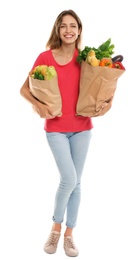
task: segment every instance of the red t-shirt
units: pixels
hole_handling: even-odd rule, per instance
[[[78,99],[79,89],[80,69],[80,65],[77,61],[76,58],[78,55],[78,51],[76,48],[73,59],[68,63],[64,65],[62,65],[58,64],[54,58],[51,50],[43,51],[45,52],[40,53],[35,62],[32,69],[39,65],[41,65],[54,66],[57,72],[58,78],[58,83],[61,95],[62,101],[62,116],[60,117],[56,117],[52,119],[45,119],[44,128],[47,132],[76,132],[85,130],[89,130],[94,127],[91,118],[89,117],[76,116],[76,104]]]

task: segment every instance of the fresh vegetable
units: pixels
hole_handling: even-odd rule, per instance
[[[113,62],[112,64],[112,59],[110,58],[102,58],[99,64],[99,66],[113,67],[112,66]]]
[[[86,58],[86,62],[91,65],[94,66],[99,66],[100,60],[97,59],[95,53],[95,51],[91,49],[88,53]]]
[[[50,80],[56,76],[57,74],[55,69],[54,66],[40,65],[38,65],[38,66],[34,68],[34,69],[31,73],[31,77],[35,78],[33,79],[46,80]]]
[[[114,57],[113,56],[112,61],[113,63],[117,61],[122,62],[123,60],[123,56],[122,55],[118,55]]]
[[[112,68],[120,69],[125,70],[125,68],[121,62],[117,61],[118,62],[114,62],[112,65]]]
[[[77,57],[77,61],[80,63],[83,61],[81,60],[85,61],[90,50],[94,50],[96,58],[99,60],[101,60],[101,59],[106,57],[108,58],[112,58],[112,56],[114,53],[114,49],[115,45],[111,43],[111,38],[108,39],[108,40],[101,44],[98,48],[85,46],[86,47],[82,50],[79,49],[79,53]]]

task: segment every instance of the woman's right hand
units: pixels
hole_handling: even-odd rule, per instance
[[[50,108],[45,104],[40,103],[42,102],[38,102],[38,103],[35,107],[34,105],[34,110],[38,113],[41,118],[50,119],[54,118],[56,117],[52,115],[53,110],[52,112],[51,108]]]

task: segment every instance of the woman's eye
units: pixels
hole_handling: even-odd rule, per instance
[[[61,25],[60,28],[62,28],[67,27],[65,25]],[[69,27],[76,28],[76,25],[72,25]]]

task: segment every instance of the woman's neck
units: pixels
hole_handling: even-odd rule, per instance
[[[52,50],[53,55],[55,59],[57,62],[58,63],[62,65],[69,63],[73,58],[75,50],[74,46],[73,48],[62,47],[62,46],[58,49]]]

